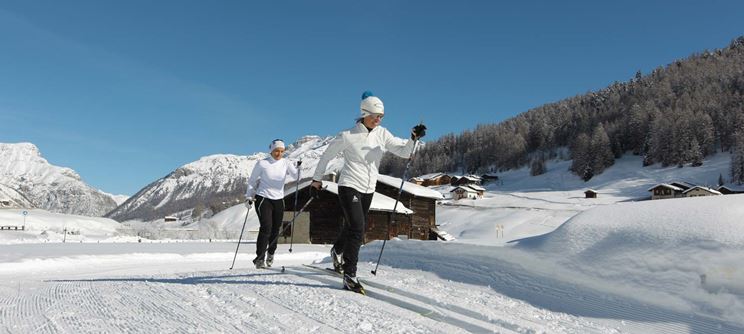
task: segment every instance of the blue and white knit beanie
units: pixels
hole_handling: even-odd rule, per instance
[[[362,96],[362,100],[360,106],[361,117],[365,117],[371,115],[384,114],[384,107],[383,102],[370,91],[365,91]]]

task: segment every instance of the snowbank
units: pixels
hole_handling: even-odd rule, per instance
[[[567,279],[584,281],[588,285],[656,303],[666,303],[669,308],[685,309],[724,318],[742,323],[744,312],[744,270],[741,266],[741,260],[744,256],[744,195],[719,196],[622,203],[594,208],[578,214],[552,233],[519,241],[517,248],[554,263],[549,268],[565,275]]]

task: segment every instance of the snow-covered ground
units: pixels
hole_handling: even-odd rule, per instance
[[[0,231],[0,302],[0,333],[44,332],[299,332],[442,333],[475,332],[535,333],[744,333],[744,273],[740,265],[744,252],[744,195],[650,201],[638,200],[650,196],[646,190],[655,183],[673,181],[713,184],[721,173],[725,176],[729,157],[720,153],[698,168],[650,167],[638,172],[639,157],[625,157],[609,170],[586,183],[566,172],[567,162],[549,163],[547,175],[529,178],[527,169],[503,173],[500,182],[488,185],[484,200],[443,201],[437,208],[437,222],[457,240],[450,242],[395,240],[388,243],[376,276],[371,273],[382,243],[376,241],[361,248],[359,276],[368,281],[369,297],[340,290],[340,279],[302,265],[314,263],[327,268],[329,245],[305,245],[280,245],[276,263],[286,271],[253,269],[250,264],[255,246],[251,240],[241,245],[235,268],[230,270],[236,242],[211,242],[137,241],[118,236],[108,220],[96,218],[88,222],[33,211],[27,218],[38,217],[25,232]],[[215,216],[213,225],[241,227],[245,216],[245,207],[236,206]],[[73,242],[59,243],[59,227],[79,225],[80,237]],[[19,220],[18,212],[0,212],[0,220]],[[589,188],[599,191],[598,199],[585,199],[582,192]],[[246,230],[258,229],[254,214],[250,214]],[[82,232],[82,227],[94,223],[102,225]],[[48,233],[44,238],[38,237],[42,225]]]

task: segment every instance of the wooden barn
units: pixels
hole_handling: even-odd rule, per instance
[[[471,184],[480,185],[481,183],[481,178],[477,176],[471,175],[467,175],[465,176],[455,176],[451,177],[451,182],[449,183],[453,186],[469,185]]]
[[[717,188],[717,190],[721,193],[725,195],[733,194],[737,194],[744,193],[744,185],[725,184],[727,185],[722,185]]]
[[[458,186],[451,190],[453,200],[468,199],[473,199],[473,200],[477,199],[482,198],[483,194],[478,191],[471,186],[465,185],[461,185],[463,186]]]
[[[306,210],[309,238],[310,243],[319,244],[329,244],[335,242],[344,221],[344,215],[339,203],[338,194],[338,185],[330,181],[323,181],[323,185],[328,187],[320,193],[320,197],[309,204]],[[379,193],[375,193],[369,213],[365,235],[365,243],[375,240],[387,239],[399,236],[401,232],[410,230],[411,220],[410,215],[414,212],[399,202],[393,214],[394,199]],[[292,212],[300,208],[310,199],[309,192],[310,180],[300,182],[297,208],[294,207],[295,197],[295,186],[285,186],[285,212]],[[387,223],[389,215],[392,215],[393,223],[387,232]],[[284,236],[290,236],[290,229],[286,229]]]
[[[435,231],[436,225],[436,202],[445,198],[440,192],[408,182],[404,182],[399,201],[414,212],[408,216],[409,221],[405,223],[396,221],[397,225],[395,226],[396,232],[395,236],[405,236],[410,239],[429,240],[436,240],[437,238]],[[402,179],[380,174],[376,186],[376,191],[395,200],[397,198]]]
[[[585,196],[585,198],[589,199],[592,198],[597,198],[598,192],[592,189],[589,189],[584,192]]]
[[[712,189],[708,187],[700,186],[695,186],[691,188],[684,191],[683,194],[687,197],[694,197],[713,196],[722,195],[722,193],[716,190]]]
[[[648,189],[649,192],[652,192],[651,198],[652,200],[673,198],[684,197],[683,193],[684,189],[670,184],[661,183],[663,184],[658,184]]]
[[[431,173],[433,174],[428,174],[417,177],[412,179],[412,183],[418,184],[424,186],[432,186],[447,185],[451,183],[451,178],[449,175],[442,173]],[[420,179],[420,184],[419,182]]]

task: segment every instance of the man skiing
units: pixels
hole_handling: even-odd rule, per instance
[[[364,239],[367,217],[377,182],[379,164],[384,152],[388,151],[403,158],[408,158],[413,152],[415,141],[424,136],[426,128],[422,123],[412,128],[411,141],[395,137],[380,124],[385,114],[383,102],[367,90],[362,96],[360,111],[361,115],[354,126],[341,132],[331,141],[318,163],[310,189],[316,196],[322,185],[321,181],[329,162],[339,153],[343,155],[345,162],[340,172],[338,192],[341,207],[344,213],[345,223],[340,234],[331,251],[331,256],[335,270],[344,275],[343,280],[344,288],[359,293],[364,293],[363,287],[359,282],[356,275],[359,250]]]

